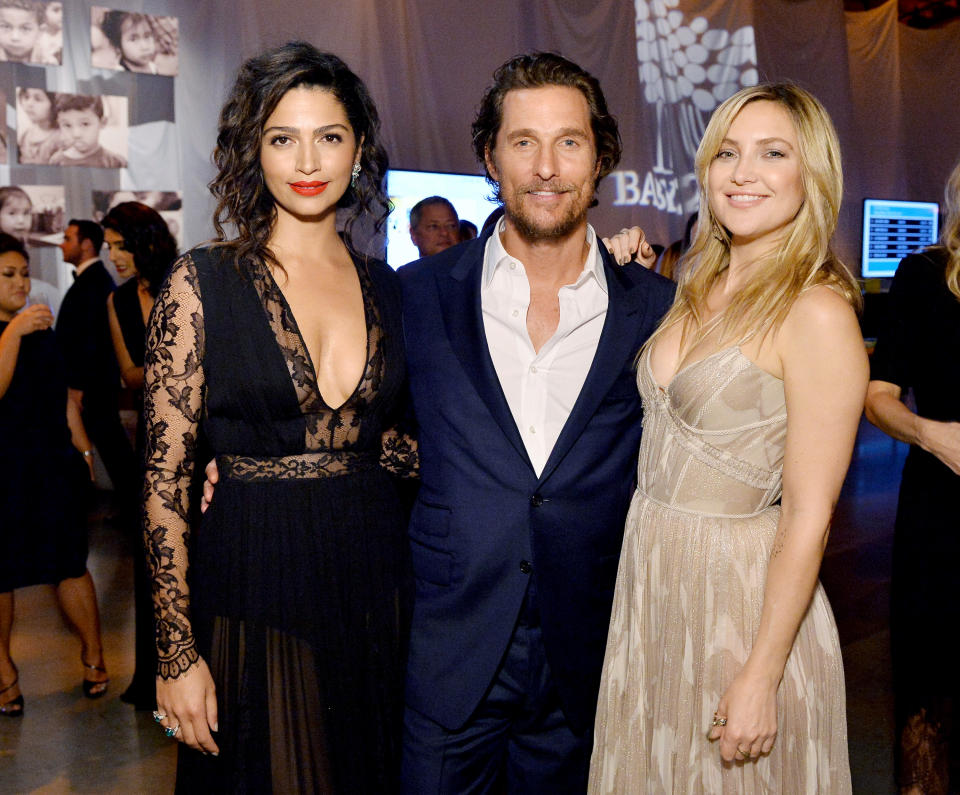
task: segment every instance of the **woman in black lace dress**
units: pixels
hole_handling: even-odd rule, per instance
[[[390,472],[415,466],[415,452],[396,428],[405,386],[398,285],[387,265],[356,253],[349,245],[351,222],[362,215],[381,221],[387,212],[382,183],[386,168],[375,107],[362,83],[339,59],[294,42],[245,62],[221,115],[215,152],[218,242],[181,257],[158,296],[148,330],[144,391],[147,440],[145,531],[153,585],[158,651],[157,718],[168,734],[182,741],[177,791],[386,793],[397,787],[409,578],[404,516]],[[220,478],[215,501],[191,530],[195,497],[189,486],[201,443],[215,454]],[[344,238],[337,235],[336,211],[350,207]],[[228,223],[237,233],[228,241],[222,231]]]

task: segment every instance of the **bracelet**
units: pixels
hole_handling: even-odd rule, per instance
[[[83,457],[88,458],[93,456],[93,449],[83,450],[82,453]]]

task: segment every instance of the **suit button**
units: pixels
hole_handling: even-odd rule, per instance
[[[531,563],[526,560],[522,560],[519,567],[522,574],[530,574],[533,568]]]
[[[544,501],[543,497],[539,494],[534,494],[530,499],[530,504],[534,507],[541,507]]]

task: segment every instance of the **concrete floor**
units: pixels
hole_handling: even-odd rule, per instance
[[[94,702],[82,697],[78,641],[69,633],[56,607],[51,588],[39,586],[18,591],[13,646],[27,708],[23,719],[0,719],[0,793],[172,793],[175,762],[175,744],[162,736],[148,713],[136,712],[118,699],[133,671],[132,563],[124,541],[105,516],[108,506],[102,505],[92,516],[90,568],[98,589],[111,685],[107,696]],[[892,753],[893,737],[887,623],[889,592],[890,550],[897,486],[905,448],[864,423],[838,510],[821,576],[837,617],[846,669],[851,764],[855,793],[882,795],[894,793]]]
[[[80,645],[61,617],[51,586],[36,586],[17,591],[11,654],[19,667],[21,690],[25,699],[25,715],[20,719],[0,718],[0,793],[171,793],[175,763],[175,746],[159,732],[149,713],[138,712],[118,699],[133,674],[132,562],[125,541],[104,516],[110,504],[104,502],[92,516],[88,565],[96,585],[100,607],[105,657],[111,681],[108,694],[99,700],[84,699],[81,688]]]

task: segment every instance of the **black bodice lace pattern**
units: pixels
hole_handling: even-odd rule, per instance
[[[153,581],[158,654],[158,675],[165,680],[180,677],[200,660],[190,619],[190,592],[187,579],[190,538],[190,485],[194,474],[200,427],[207,415],[204,361],[206,353],[204,306],[195,256],[190,252],[178,260],[156,300],[148,332],[144,371],[144,421],[146,429],[145,534],[149,566]],[[309,354],[283,294],[266,265],[252,266],[245,277],[252,280],[268,323],[285,362],[306,427],[301,449],[281,456],[231,454],[217,456],[222,475],[240,480],[333,477],[379,466],[399,476],[414,477],[418,466],[416,443],[408,429],[395,424],[382,433],[378,451],[363,445],[365,418],[381,386],[385,370],[383,327],[370,275],[358,264],[367,328],[367,363],[357,388],[342,406],[333,409],[324,403]]]

